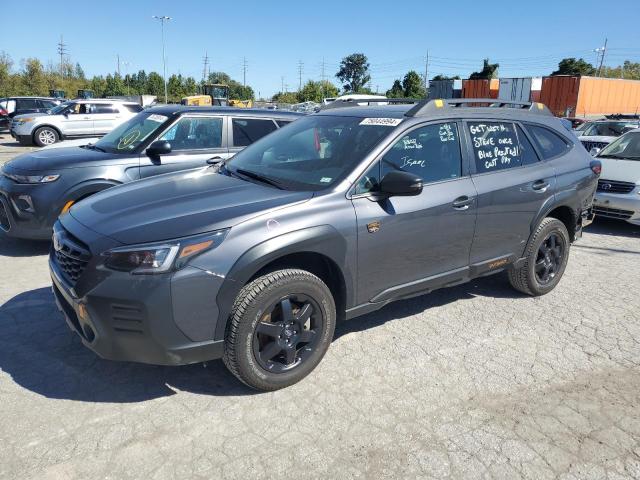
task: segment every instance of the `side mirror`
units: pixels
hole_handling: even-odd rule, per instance
[[[147,155],[152,158],[158,158],[162,155],[170,154],[171,150],[171,145],[168,141],[164,140],[159,140],[153,142],[146,150]]]
[[[379,186],[379,193],[389,196],[413,196],[418,195],[422,192],[423,186],[422,179],[416,175],[408,172],[400,171],[390,171],[382,179]]]
[[[222,157],[218,156],[214,156],[206,161],[207,164],[210,165],[216,165],[223,161],[224,160]]]
[[[594,147],[592,148],[591,149],[589,153],[593,156],[597,156],[600,153],[601,149],[602,148]]]

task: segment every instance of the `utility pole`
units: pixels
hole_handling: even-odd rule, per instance
[[[302,79],[303,67],[304,65],[302,61],[300,60],[298,63],[299,84],[299,90],[297,91],[301,91],[302,89]]]
[[[285,93],[284,86],[285,85],[284,82],[284,76],[281,76],[281,93],[283,94]]]
[[[123,61],[122,63],[124,67],[125,71],[125,78],[127,90],[127,95],[131,94],[130,93],[129,84],[129,79],[128,68],[131,64],[131,63],[127,61]]]
[[[321,95],[324,100],[325,97],[325,59],[323,55],[321,65]]]
[[[429,50],[427,50],[426,60],[425,65],[425,76],[424,80],[425,84],[425,95],[428,91],[428,74],[429,54]]]
[[[247,87],[246,86],[246,80],[247,62],[246,57],[243,57],[243,86]]]
[[[63,41],[63,37],[61,34],[60,41],[57,45],[57,51],[60,56],[60,74],[62,78],[64,75],[64,55],[68,53],[67,48],[66,50],[66,45]]]
[[[608,39],[606,37],[605,40],[604,46],[596,50],[600,52],[600,63],[597,72],[597,77],[601,76],[602,70],[603,65],[607,47],[607,43]]]
[[[209,61],[208,53],[206,52],[204,57],[203,60],[203,77],[202,75],[203,82],[206,81],[207,78]]]
[[[117,73],[119,77],[120,75],[120,58],[118,53],[117,55]]]
[[[159,20],[161,24],[162,46],[163,71],[164,81],[164,89],[165,103],[168,103],[167,83],[166,64],[165,48],[164,33],[164,25],[165,21],[171,20],[171,17],[167,16],[155,16],[155,14],[152,18]]]

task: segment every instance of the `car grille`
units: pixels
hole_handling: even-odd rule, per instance
[[[635,183],[629,182],[606,180],[608,179],[600,179],[598,182],[598,186],[597,190],[601,192],[608,193],[614,193],[623,194],[630,193],[636,187]]]
[[[55,262],[67,280],[72,286],[76,284],[79,279],[82,275],[91,257],[89,249],[65,230],[58,226],[54,227],[53,250]]]
[[[586,141],[581,141],[583,145],[588,152],[590,152],[592,148],[597,148],[602,149],[608,145],[609,144],[608,142],[604,142],[588,141],[584,140]]]
[[[0,201],[0,229],[6,232],[8,232],[10,228],[10,222],[7,210],[5,205],[4,202]]]
[[[595,214],[599,216],[616,219],[622,219],[626,220],[632,217],[634,213],[633,211],[597,206],[594,205],[593,209]]]

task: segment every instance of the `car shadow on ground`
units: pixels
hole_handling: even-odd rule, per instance
[[[10,238],[0,232],[0,256],[13,257],[25,257],[43,255],[48,253],[50,246],[50,241],[39,241]]]
[[[17,295],[0,307],[0,369],[11,376],[18,385],[48,398],[96,402],[131,403],[172,395],[180,391],[216,396],[240,396],[258,393],[242,384],[228,372],[221,361],[177,367],[167,367],[103,360],[83,345],[77,335],[70,331],[56,307],[50,288],[41,288]],[[335,340],[348,333],[377,327],[389,321],[415,314],[430,308],[481,295],[519,297],[503,278],[486,278],[460,286],[436,291],[428,295],[393,303],[376,312],[338,324]]]
[[[600,217],[596,217],[593,223],[584,229],[584,233],[621,237],[636,238],[640,238],[640,226],[631,224],[624,221],[605,218]]]

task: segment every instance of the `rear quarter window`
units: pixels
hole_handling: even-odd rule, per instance
[[[277,124],[280,128],[292,122],[290,121],[292,120],[275,120]]]
[[[234,118],[233,118],[232,120],[233,134],[233,144],[237,147],[244,147],[249,145],[277,129],[277,127],[273,120],[269,119]]]
[[[533,125],[526,125],[527,130],[530,132],[544,159],[549,159],[565,154],[572,146],[563,138],[549,129],[544,127]]]

